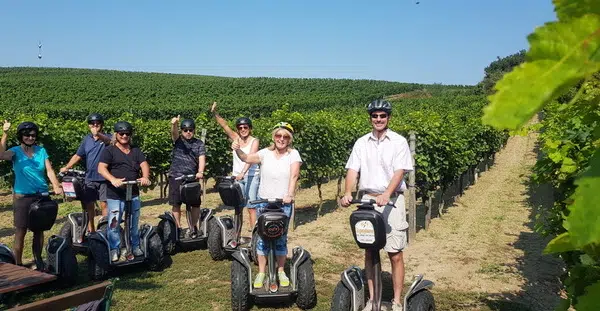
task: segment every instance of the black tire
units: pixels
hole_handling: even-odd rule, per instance
[[[88,276],[93,280],[102,280],[106,278],[108,274],[109,266],[110,255],[108,249],[106,245],[97,241],[90,239],[89,243],[89,252],[87,258]]]
[[[314,273],[313,269],[312,260],[308,259],[298,266],[297,275],[297,291],[298,289],[296,303],[299,308],[304,310],[311,309],[315,307],[317,303],[317,295],[315,287]]]
[[[434,298],[432,294],[429,290],[422,290],[411,296],[408,300],[408,311],[435,311],[435,303]]]
[[[68,245],[72,245],[73,239],[72,230],[72,226],[71,222],[67,219],[67,220],[61,228],[59,233],[58,236],[62,237],[67,241]]]
[[[233,260],[231,266],[231,295],[232,311],[245,311],[251,309],[253,304],[252,297],[249,292],[250,281],[248,275],[246,268],[239,262],[237,260]]]
[[[163,246],[165,253],[171,255],[175,254],[176,248],[176,230],[175,225],[171,222],[165,219],[161,219],[157,227],[157,232],[162,241]]]
[[[68,286],[72,286],[76,283],[79,271],[78,266],[77,259],[75,253],[72,248],[70,243],[66,243],[66,247],[60,254],[59,273],[58,277],[62,283]]]
[[[337,285],[334,291],[331,303],[330,311],[350,311],[352,302],[352,294],[350,290],[340,281]]]
[[[148,266],[151,271],[158,271],[162,269],[164,264],[164,257],[165,253],[161,239],[157,233],[153,233],[149,238],[148,249]]]
[[[257,255],[258,257],[257,250],[257,245],[259,237],[257,230],[253,230],[252,238],[250,248],[250,258],[256,266],[258,266],[258,262]]]
[[[224,260],[227,256],[227,253],[223,247],[223,241],[222,232],[221,228],[217,222],[213,217],[209,222],[209,230],[207,242],[207,246],[210,255],[213,260],[218,261]]]

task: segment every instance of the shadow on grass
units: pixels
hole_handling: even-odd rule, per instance
[[[313,205],[307,206],[300,208],[296,208],[295,211],[294,226],[297,227],[317,220],[317,218],[332,212],[338,209],[337,200],[324,200],[320,213],[319,212],[318,205]]]

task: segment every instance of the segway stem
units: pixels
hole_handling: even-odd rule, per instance
[[[374,311],[380,311],[381,309],[382,286],[381,271],[381,263],[379,251],[374,249],[370,249],[367,251],[371,252],[371,257],[372,261],[371,270],[373,273],[372,277],[373,283],[374,296],[372,307]]]
[[[270,246],[270,250],[268,255],[268,259],[269,281],[269,290],[272,292],[276,292],[278,287],[277,286],[277,259],[275,253],[275,248],[276,244],[274,240],[270,241],[269,242]],[[275,290],[270,290],[274,287],[272,286],[275,285]]]
[[[127,255],[132,254],[132,250],[130,238],[131,234],[130,229],[131,231],[132,217],[132,186],[137,182],[125,182],[126,186],[126,190],[125,213],[125,224],[126,227],[125,232],[125,240]]]

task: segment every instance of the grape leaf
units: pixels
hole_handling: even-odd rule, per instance
[[[578,297],[578,302],[575,306],[576,310],[600,310],[600,282],[597,282],[585,288],[585,295]]]
[[[531,47],[527,55],[528,61],[504,76],[495,86],[496,93],[489,96],[490,104],[484,108],[483,122],[500,129],[516,129],[526,122],[547,103],[587,76],[600,70],[600,15],[591,14],[566,22],[559,22],[549,23],[539,28],[528,37]]]
[[[546,254],[553,253],[557,253],[569,251],[575,249],[575,246],[571,243],[569,234],[570,233],[566,232],[559,235],[550,241],[546,247],[543,252]]]
[[[555,11],[558,17],[562,21],[580,17],[584,15],[589,13],[600,14],[600,2],[596,0],[552,0],[555,7]]]
[[[565,220],[564,227],[569,230],[571,242],[576,246],[582,247],[588,244],[600,242],[600,208],[598,208],[598,202],[600,202],[600,151],[597,151],[594,156],[590,159],[590,167],[580,178],[575,181],[577,187],[572,197],[574,203],[569,207],[570,213]]]

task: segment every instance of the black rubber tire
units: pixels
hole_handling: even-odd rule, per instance
[[[407,302],[408,306],[407,310],[412,311],[435,311],[435,303],[434,298],[432,294],[429,290],[421,290],[415,294],[410,297]]]
[[[72,226],[71,222],[67,219],[67,220],[61,228],[58,234],[58,236],[62,237],[67,241],[68,245],[72,245],[73,239],[72,230]]]
[[[209,222],[209,230],[207,242],[207,246],[210,255],[213,260],[218,261],[224,260],[227,256],[227,252],[225,250],[222,245],[223,243],[222,231],[216,220],[213,217]]]
[[[253,299],[249,292],[250,281],[248,275],[246,268],[239,262],[237,260],[233,260],[231,264],[231,305],[233,311],[245,311],[251,309],[253,304]]]
[[[250,248],[250,258],[256,266],[258,266],[258,262],[257,255],[258,257],[257,250],[257,245],[259,237],[257,230],[253,230],[252,238]]]
[[[350,311],[352,303],[352,294],[350,290],[340,281],[337,285],[334,291],[331,303],[330,311]]]
[[[108,274],[110,255],[106,246],[94,241],[95,240],[90,239],[89,244],[90,242],[89,252],[87,258],[87,263],[88,273],[89,277],[93,280],[102,280],[106,278]]]
[[[59,272],[58,278],[63,285],[71,286],[76,284],[77,279],[79,271],[78,266],[77,259],[74,250],[68,242],[65,249],[61,253]]]
[[[304,310],[311,309],[315,307],[317,303],[317,292],[316,294],[314,275],[312,260],[308,259],[298,266],[297,275],[297,296],[296,303],[299,308]]]
[[[165,219],[161,219],[157,227],[157,232],[162,241],[164,250],[167,254],[171,255],[175,254],[176,250],[176,230],[175,225],[171,222]]]
[[[148,262],[149,270],[154,271],[158,271],[162,269],[164,264],[165,250],[164,252],[163,245],[161,239],[155,231],[149,238],[148,242]]]

